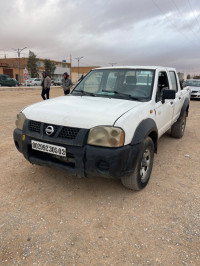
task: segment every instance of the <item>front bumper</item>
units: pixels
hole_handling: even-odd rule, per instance
[[[191,92],[191,96],[189,97],[192,99],[196,99],[194,98],[199,99],[200,99],[200,92]]]
[[[15,129],[13,134],[14,138],[15,145],[19,152],[23,154],[25,158],[33,164],[41,165],[51,167],[55,167],[67,170],[70,173],[80,177],[84,177],[99,176],[111,178],[120,178],[126,175],[130,174],[134,171],[138,156],[141,150],[143,144],[142,143],[135,145],[129,145],[119,148],[109,148],[92,146],[88,145],[78,146],[68,145],[63,143],[59,146],[65,146],[67,150],[66,158],[49,154],[39,151],[33,150],[31,146],[31,140],[38,140],[31,136],[26,135],[23,141],[22,136],[23,134],[21,130]],[[60,145],[53,140],[49,141],[38,139],[43,142],[51,144]]]

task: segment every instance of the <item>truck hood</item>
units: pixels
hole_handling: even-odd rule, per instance
[[[29,106],[22,110],[25,115],[28,119],[47,123],[52,124],[74,127],[82,128],[86,128],[88,129],[100,125],[114,125],[115,121],[121,116],[125,113],[137,106],[143,104],[140,102],[120,99],[106,98],[101,97],[79,96],[68,95],[37,103]]]

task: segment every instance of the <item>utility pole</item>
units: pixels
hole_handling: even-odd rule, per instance
[[[18,79],[19,83],[21,83],[20,70],[20,55],[21,51],[27,48],[28,47],[24,47],[24,48],[19,49],[21,48],[12,48],[13,50],[17,52],[18,56],[18,63],[19,75],[19,79],[18,77],[19,81]]]
[[[72,63],[72,55],[70,53],[70,77],[71,75],[72,71],[71,73]],[[72,78],[71,76],[70,78]]]
[[[108,63],[112,66],[113,66],[117,64],[118,63],[112,63],[114,62],[110,63]]]
[[[80,60],[85,56],[81,56],[81,57],[74,58],[78,61],[78,81],[79,79],[79,64]]]

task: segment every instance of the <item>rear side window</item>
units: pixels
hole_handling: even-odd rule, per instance
[[[178,87],[176,75],[174,71],[171,71],[169,72],[172,85],[173,91],[174,89],[177,93],[178,90]]]

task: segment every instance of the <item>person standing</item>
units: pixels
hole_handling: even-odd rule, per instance
[[[41,95],[43,99],[44,100],[49,99],[50,88],[51,84],[51,78],[46,74],[48,73],[44,72],[42,73],[43,79],[41,84],[42,86],[42,91]],[[46,94],[46,98],[45,96]]]
[[[73,85],[73,84],[70,78],[69,77],[68,73],[66,72],[63,74],[62,85],[64,92],[65,96],[66,95],[70,93],[70,89]]]

